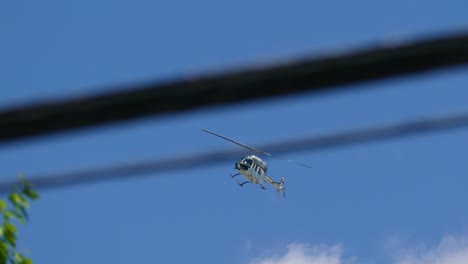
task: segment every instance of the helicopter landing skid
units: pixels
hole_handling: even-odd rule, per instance
[[[249,183],[249,181],[246,181],[242,183],[238,182],[238,185],[242,187],[243,187],[244,184]]]
[[[231,175],[231,178],[237,182],[239,186],[243,187],[244,184],[249,183],[249,181],[242,182],[242,183],[234,177],[240,175],[238,172],[237,174]]]

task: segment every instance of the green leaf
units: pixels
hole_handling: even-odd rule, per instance
[[[16,247],[16,237],[14,233],[9,232],[5,232],[5,237],[7,241],[11,246]]]
[[[14,211],[10,211],[15,217],[15,218],[23,224],[26,224],[27,220],[27,215],[25,216],[22,211],[24,210],[25,213],[27,214],[25,210],[24,207],[15,207],[15,209]]]
[[[24,255],[17,251],[16,246],[18,235],[17,227],[13,224],[15,219],[25,224],[28,216],[29,201],[39,199],[39,194],[32,189],[32,183],[23,179],[22,174],[19,177],[19,184],[15,185],[15,190],[8,196],[8,200],[4,199],[0,199],[0,264],[33,264],[32,260],[24,256]],[[1,222],[1,214],[3,214],[3,222]],[[10,202],[12,206],[7,203]]]
[[[10,232],[14,234],[17,233],[17,229],[16,228],[13,224],[9,223],[6,223],[5,226],[5,231]]]
[[[29,204],[26,199],[19,194],[17,193],[11,193],[9,197],[10,201],[16,206],[23,206],[28,208],[29,206]]]
[[[6,260],[8,257],[8,253],[7,246],[4,242],[0,242],[0,260],[2,259]],[[0,263],[2,263],[1,260]]]
[[[29,218],[28,213],[26,209],[23,207],[18,207],[20,208],[16,210],[19,210],[19,213],[21,217],[18,217],[19,220],[23,219],[24,220],[30,219]]]
[[[7,221],[12,218],[15,218],[15,215],[10,211],[5,211],[4,214],[4,220]]]
[[[30,191],[33,187],[33,186],[32,182],[22,179],[20,179],[20,184],[23,188],[23,192],[25,188],[26,189],[30,189]]]
[[[16,252],[14,254],[14,258],[16,263],[21,263],[23,259],[23,257],[20,253]]]
[[[11,246],[15,247],[16,245],[16,235],[17,231],[16,227],[12,224],[10,223],[6,223],[4,226],[4,236],[7,241]]]
[[[15,247],[16,245],[16,235],[17,231],[16,227],[12,224],[10,223],[6,223],[4,226],[4,236],[6,240],[11,246]]]
[[[33,200],[35,200],[39,199],[39,194],[36,192],[32,190],[30,189],[32,188],[26,187],[23,189],[23,193],[29,198]]]
[[[23,218],[18,218],[18,220],[21,224],[25,225],[27,222],[27,220]]]
[[[32,260],[28,258],[23,258],[21,262],[18,264],[33,264]]]
[[[16,205],[21,203],[21,201],[18,194],[16,193],[12,193],[9,195],[9,199],[12,204]]]

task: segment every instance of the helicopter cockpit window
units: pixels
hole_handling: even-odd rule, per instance
[[[248,166],[252,166],[253,162],[254,161],[250,159],[246,159],[245,158],[244,163],[250,165]]]

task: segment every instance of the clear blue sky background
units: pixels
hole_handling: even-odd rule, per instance
[[[450,235],[464,241],[468,225],[468,206],[467,129],[317,152],[301,152],[287,156],[312,165],[313,169],[305,169],[277,159],[267,159],[271,176],[276,179],[287,176],[288,197],[278,201],[272,187],[265,191],[256,186],[239,187],[229,177],[235,161],[161,175],[42,192],[42,199],[33,205],[30,224],[20,231],[21,245],[38,264],[63,263],[72,264],[95,263],[249,263],[254,259],[285,255],[291,243],[326,249],[338,245],[342,260],[354,259],[359,263],[392,263],[407,249],[435,249]],[[24,104],[32,100],[93,93],[115,84],[139,81],[176,78],[190,73],[225,69],[350,47],[365,46],[382,40],[424,36],[461,28],[468,24],[466,0],[442,1],[281,1],[141,1],[46,1],[5,1],[0,4],[0,101],[1,105]],[[5,146],[0,149],[0,180],[13,179],[21,171],[27,176],[185,154],[238,147],[199,131],[207,128],[248,144],[257,145],[283,139],[370,126],[428,116],[468,111],[468,76],[464,68],[390,81],[357,85],[363,89],[351,92],[285,98],[266,102],[252,103],[158,119],[151,119]]]

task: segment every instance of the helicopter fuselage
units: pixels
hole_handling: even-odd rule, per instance
[[[245,179],[251,183],[263,184],[267,169],[267,164],[262,160],[258,157],[254,155],[250,155],[245,157],[235,164],[235,169],[239,171],[239,172]]]
[[[235,169],[239,172],[235,174],[230,176],[242,187],[247,183],[252,183],[260,185],[261,189],[266,189],[263,185],[264,182],[267,182],[276,188],[278,194],[282,191],[284,196],[285,192],[285,188],[284,187],[285,179],[283,176],[279,182],[275,181],[267,175],[267,171],[268,167],[267,163],[262,160],[258,157],[254,155],[249,155],[251,156],[246,156],[239,161],[240,162],[235,163]],[[261,153],[270,156],[272,155],[268,153],[259,149],[254,148],[231,139],[216,133],[209,131],[205,129],[201,129],[208,133],[216,136],[253,151],[256,153]],[[240,182],[234,177],[241,176],[247,181],[243,182]],[[303,166],[310,167],[305,165],[296,163]]]

